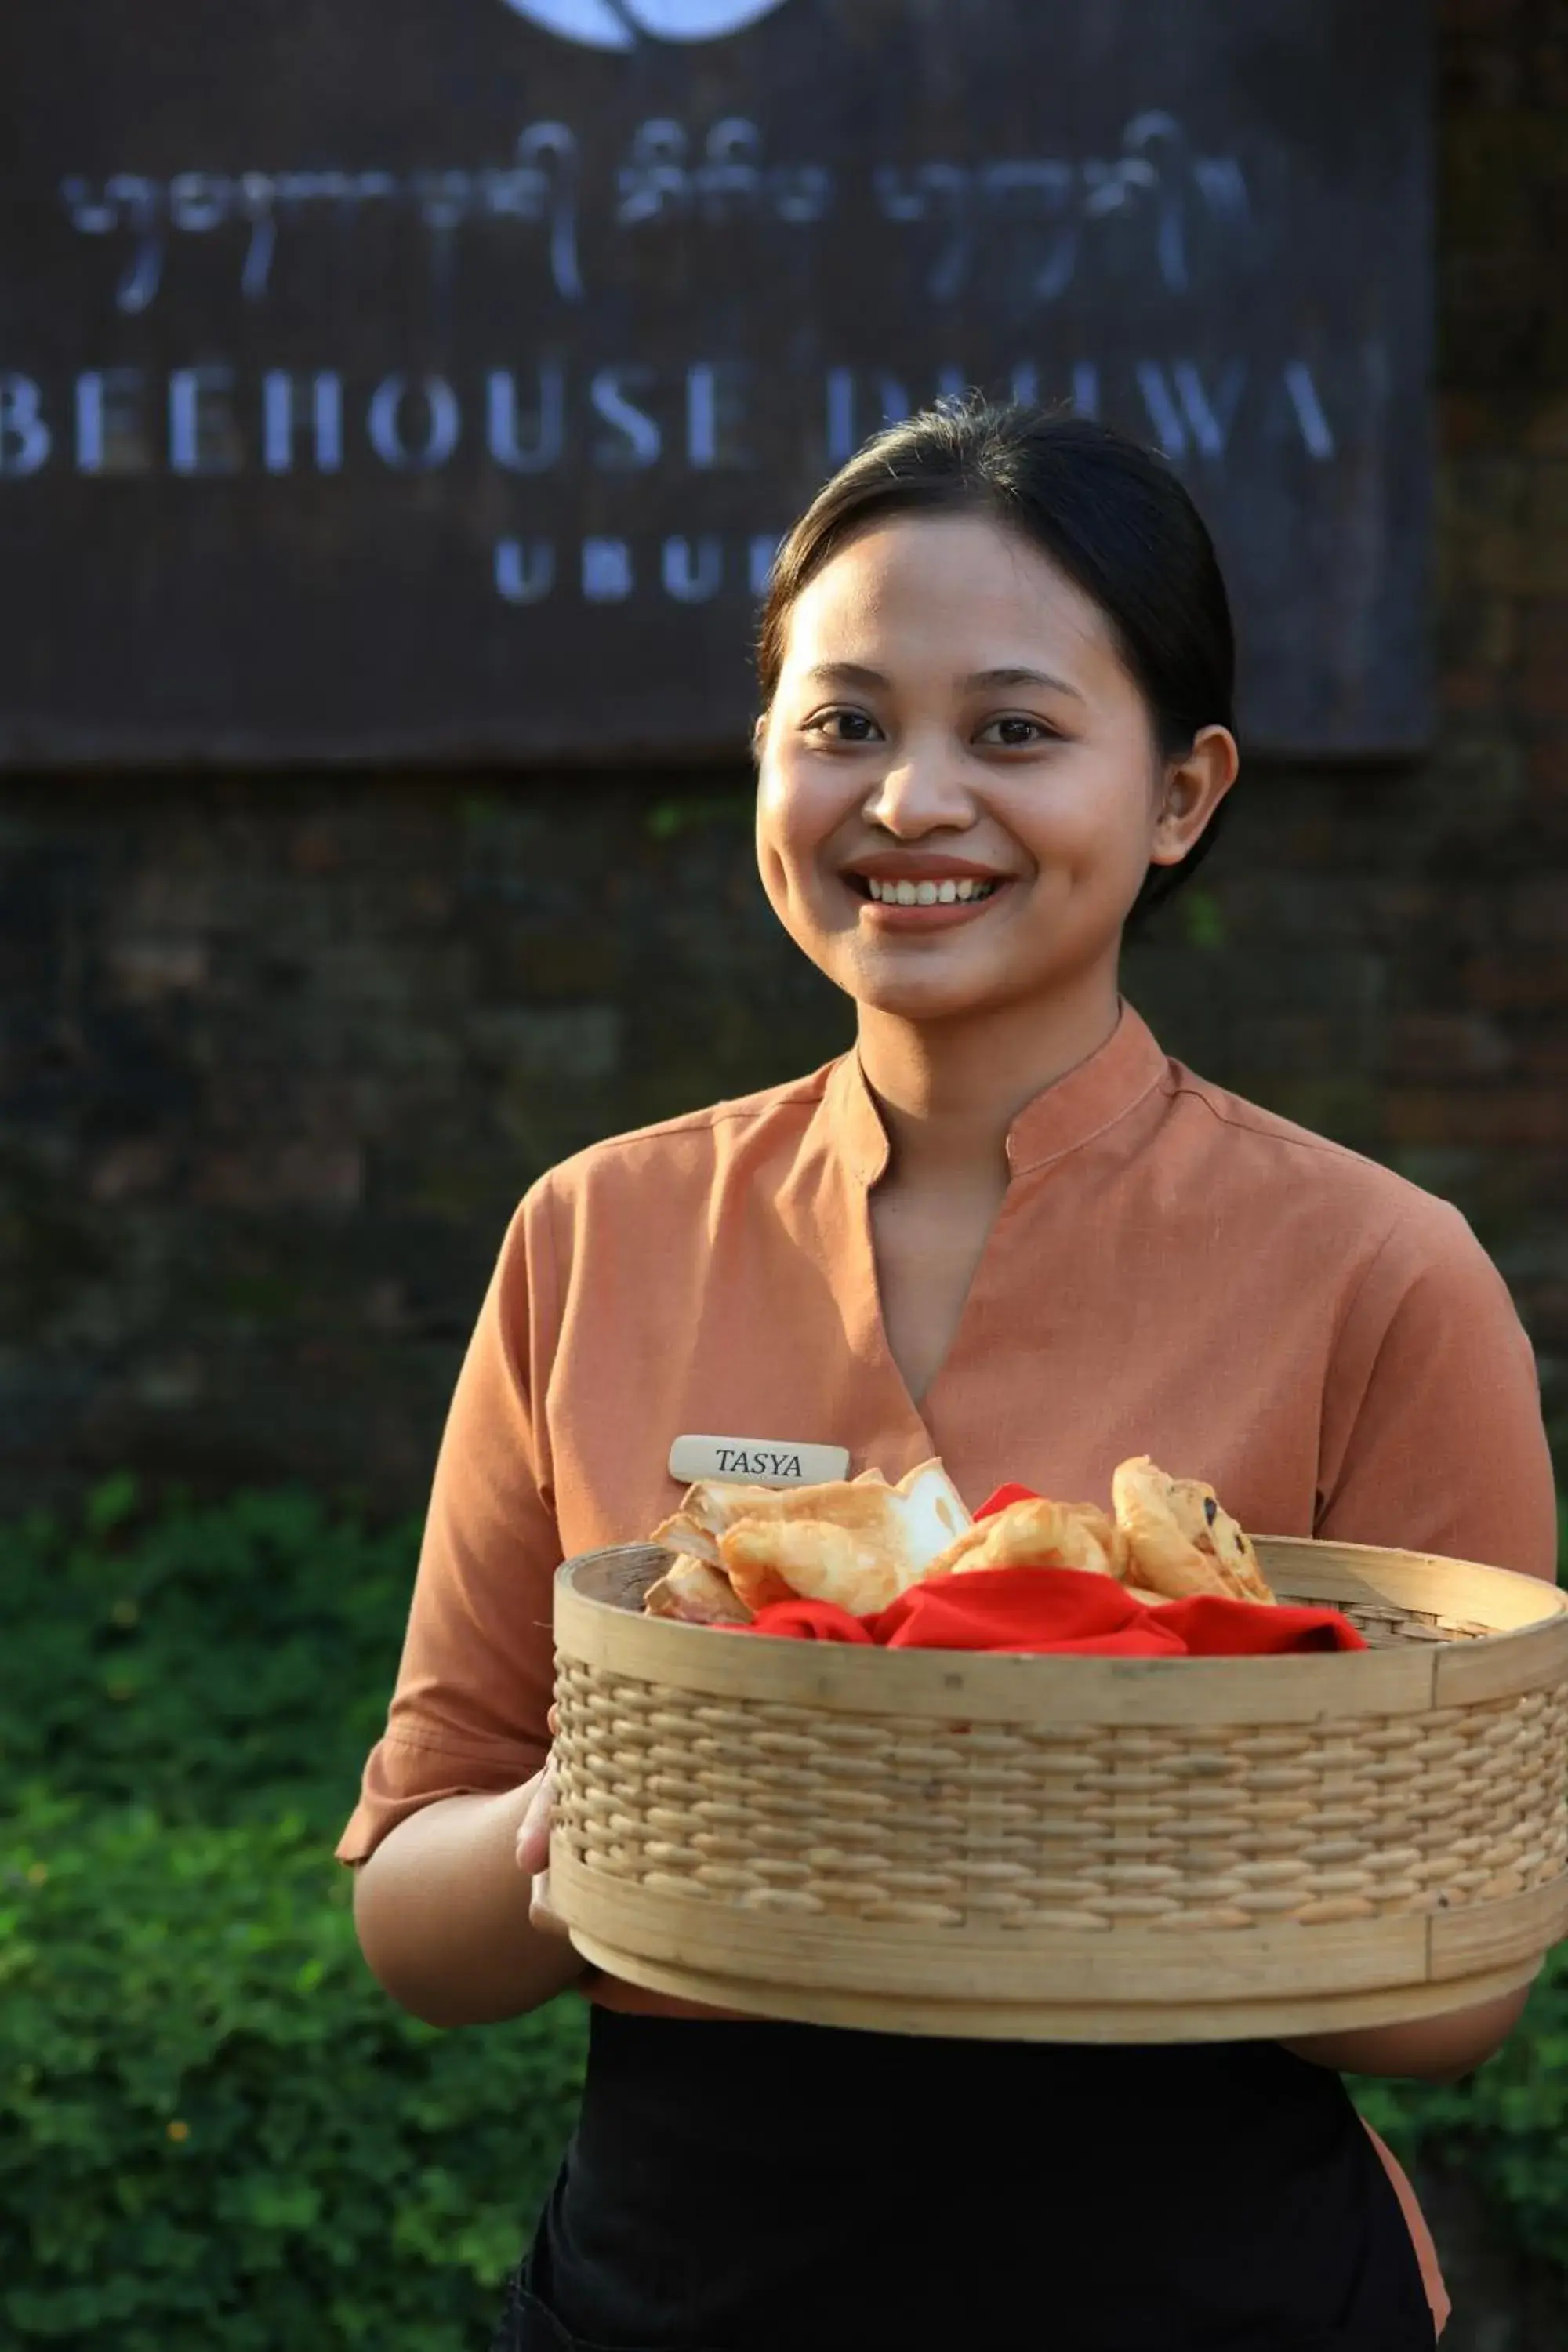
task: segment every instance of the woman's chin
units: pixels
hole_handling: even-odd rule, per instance
[[[958,973],[898,974],[861,971],[847,977],[843,983],[860,1006],[887,1017],[917,1023],[973,1018],[1005,1003],[1008,992],[996,982]]]

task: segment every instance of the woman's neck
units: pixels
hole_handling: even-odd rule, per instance
[[[1114,973],[1094,975],[1095,985],[1049,1005],[1027,1001],[975,1016],[922,1023],[862,1006],[858,1023],[858,1056],[889,1135],[891,1174],[900,1188],[912,1181],[1005,1183],[1007,1135],[1018,1113],[1036,1096],[1099,1051],[1116,1029],[1120,1005]]]

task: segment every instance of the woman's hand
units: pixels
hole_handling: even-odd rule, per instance
[[[565,1937],[569,1930],[550,1902],[549,1852],[555,1790],[553,1748],[531,1783],[528,1805],[517,1832],[516,1856],[518,1869],[531,1879],[530,1925],[540,1932]],[[560,1726],[555,1707],[551,1707],[548,1725],[553,1738]]]
[[[1450,2083],[1461,2080],[1500,2050],[1523,2013],[1527,1987],[1479,2006],[1404,2024],[1341,2031],[1287,2040],[1283,2046],[1296,2055],[1332,2071],[1375,2076]]]
[[[463,1792],[434,1800],[398,1822],[355,1872],[354,1916],[363,1950],[373,1973],[401,2007],[428,2024],[444,2027],[489,2023],[531,2012],[592,1974],[548,1901],[548,1860],[554,1777],[549,1759],[531,1780],[494,1792]]]

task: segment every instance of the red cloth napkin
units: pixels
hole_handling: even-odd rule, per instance
[[[1009,1568],[937,1577],[911,1587],[886,1610],[860,1619],[835,1604],[795,1600],[767,1605],[743,1631],[800,1639],[894,1647],[1063,1654],[1147,1656],[1254,1656],[1363,1650],[1367,1644],[1351,1622],[1331,1609],[1259,1605],[1210,1594],[1156,1605],[1143,1602],[1109,1576],[1060,1568]],[[1000,1487],[975,1514],[982,1518],[1032,1493],[1023,1486]]]

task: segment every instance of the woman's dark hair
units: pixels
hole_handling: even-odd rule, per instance
[[[756,665],[765,701],[771,701],[781,672],[789,614],[802,590],[847,541],[867,527],[896,515],[986,515],[1037,549],[1100,608],[1110,624],[1122,660],[1148,705],[1161,757],[1179,758],[1207,724],[1233,727],[1235,650],[1228,597],[1210,535],[1190,496],[1163,458],[1113,429],[1077,415],[973,398],[944,402],[875,436],[826,484],[783,544],[773,570],[759,625]],[[1224,803],[1180,865],[1151,867],[1132,909],[1133,920],[1173,894],[1208,854],[1224,815]]]

